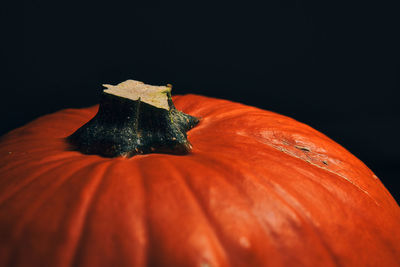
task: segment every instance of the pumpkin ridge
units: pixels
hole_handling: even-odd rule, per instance
[[[47,187],[45,191],[40,194],[40,198],[36,198],[34,203],[30,203],[30,210],[25,211],[23,220],[20,220],[25,224],[28,220],[32,220],[43,205],[47,203],[49,199],[51,199],[56,193],[70,178],[72,176],[80,172],[84,169],[92,167],[93,165],[102,164],[96,161],[88,163],[85,167],[75,170],[70,173],[62,175],[65,177],[57,177],[58,180],[53,182],[52,184]],[[57,171],[57,167],[48,170],[40,175],[39,178],[49,172],[53,172]],[[23,225],[17,222],[14,227],[16,228],[20,228],[19,232],[23,231]],[[76,163],[72,161],[68,163]]]
[[[33,221],[33,219],[39,210],[42,205],[46,204],[46,200],[50,198],[54,195],[54,191],[53,193],[47,193],[48,197],[43,197],[38,201],[36,202],[37,204],[24,213],[24,217],[11,227],[9,228],[13,233],[13,240],[18,240],[12,243],[20,243],[20,240],[26,235],[22,234],[30,231],[29,226],[29,222],[27,225],[27,218]],[[12,259],[25,260],[25,259],[17,256],[22,252],[19,251],[24,248],[12,246],[10,255],[11,253],[10,262]],[[69,174],[65,176],[62,180],[54,183],[53,186],[58,183],[59,185],[54,189],[56,190],[66,182],[70,176],[70,174],[72,175],[81,171],[83,169],[78,169],[73,171]],[[57,170],[60,166],[59,164],[55,167],[47,170],[38,176],[41,177],[46,173]],[[92,162],[85,167],[91,166],[97,164],[96,162],[94,163]],[[69,163],[75,162],[72,159]],[[9,263],[12,265],[12,262]],[[23,205],[26,206],[26,204]]]
[[[72,251],[68,259],[68,263],[64,266],[78,266],[77,261],[78,263],[78,257],[82,244],[81,240],[82,240],[85,233],[84,231],[87,227],[88,219],[88,215],[95,200],[95,198],[99,191],[102,182],[103,182],[105,175],[109,170],[114,163],[107,161],[106,163],[102,162],[98,165],[102,167],[102,172],[94,172],[96,176],[97,180],[92,186],[94,187],[89,195],[90,196],[88,202],[86,206],[79,207],[83,210],[79,224],[79,233],[75,241],[75,244],[72,245]]]
[[[282,202],[286,204],[285,206],[293,212],[299,219],[304,221],[305,224],[309,226],[309,227],[315,234],[314,236],[319,239],[320,243],[331,258],[332,262],[334,266],[341,266],[332,248],[330,247],[322,236],[316,225],[310,217],[309,219],[309,213],[303,204],[302,204],[289,193],[279,184],[271,179],[271,183],[274,185],[274,190],[271,190]],[[300,212],[293,207],[300,207],[301,212],[302,211],[306,210],[305,215],[301,216]],[[285,198],[289,198],[289,201],[285,200]],[[284,192],[285,196],[282,195]]]
[[[149,217],[149,209],[147,204],[148,200],[148,193],[146,189],[145,183],[145,179],[141,168],[140,165],[140,161],[136,160],[134,162],[135,165],[131,165],[139,174],[141,190],[142,189],[144,201],[143,199],[144,207],[143,206],[144,214],[143,218],[145,230],[144,228],[144,230],[146,237],[145,236],[147,247],[146,245],[145,254],[147,255],[144,255],[145,262],[143,266],[147,266],[150,261],[149,259],[150,255],[150,251],[149,240],[150,240],[149,225],[150,220]]]
[[[289,193],[283,188],[281,184],[277,183],[274,179],[270,179],[270,182],[274,184],[278,188],[286,194],[281,198],[291,199],[296,202],[291,202],[292,204],[287,206],[290,207],[295,206],[300,207],[298,210],[301,210],[304,215],[309,213],[299,201],[298,199],[293,197],[293,194]],[[314,184],[321,187],[332,196],[332,198],[342,202],[346,204],[342,199],[335,195],[334,195],[322,185],[318,184],[317,181],[306,175],[300,172],[299,174],[303,177],[308,179]],[[356,214],[356,217],[364,223],[367,224],[370,219],[363,215],[366,215],[359,212],[355,207],[351,206],[351,211]],[[327,244],[319,233],[318,228],[313,221],[316,221],[312,217],[306,216],[304,217],[315,230],[317,234],[316,235],[319,239],[320,237],[324,243]],[[373,233],[371,235],[373,240],[374,239],[378,238],[379,242],[383,243],[387,242],[380,234]],[[338,256],[335,255],[330,247],[327,247],[333,256],[333,259],[336,265],[341,266],[337,260]],[[294,212],[298,213],[296,208]],[[296,168],[294,171],[298,171]],[[325,173],[328,175],[330,173]],[[299,203],[295,204],[292,203]]]
[[[265,191],[273,194],[290,210],[296,214],[296,217],[303,221],[303,224],[308,226],[309,229],[313,232],[315,237],[318,238],[321,244],[325,249],[326,253],[332,258],[333,266],[339,266],[336,256],[333,252],[331,248],[327,246],[327,242],[323,239],[315,224],[313,223],[312,218],[309,218],[309,213],[302,203],[301,203],[296,199],[293,200],[298,204],[293,205],[286,201],[285,201],[283,196],[273,189],[278,186],[281,191],[285,192],[286,195],[293,199],[292,195],[288,193],[282,186],[273,179],[263,179],[256,175],[252,175],[252,177],[261,182],[257,183],[262,186]],[[242,166],[237,168],[239,171],[239,175],[235,175],[237,176],[244,177],[248,175],[241,172],[242,169],[250,170],[251,166]],[[311,182],[321,187],[335,199],[338,198],[330,192],[323,186],[318,184],[312,179]],[[259,217],[252,212],[253,216],[258,220],[261,227],[265,228],[264,223],[270,224],[267,222],[260,221]],[[241,190],[242,194],[246,196],[252,203],[254,201],[249,197],[249,193],[244,190]],[[303,216],[300,216],[300,213],[292,207],[295,206],[300,207],[304,214]],[[217,157],[213,159],[218,161],[218,165],[221,165],[221,157]],[[269,183],[274,187],[272,188],[268,187],[265,182]],[[245,164],[241,161],[239,161],[234,164]],[[246,181],[252,182],[252,179],[246,178]],[[232,168],[229,166],[224,162],[227,168]],[[235,159],[228,159],[229,163],[230,162]],[[224,158],[229,157],[229,155],[224,155]],[[267,231],[267,236],[269,236]]]
[[[4,164],[0,165],[0,170],[4,172],[12,172],[19,168],[22,163],[26,168],[26,166],[35,168],[39,166],[52,163],[58,161],[62,162],[62,160],[67,160],[80,157],[80,155],[71,153],[67,154],[58,154],[57,151],[53,151],[52,148],[47,147],[43,148],[43,153],[40,149],[40,151],[35,150],[33,154],[30,150],[29,154],[18,155],[18,160],[11,160],[3,161]],[[15,153],[15,151],[11,151],[11,155]],[[43,155],[43,154],[44,151],[49,153]],[[4,149],[7,151],[12,149]],[[24,149],[31,149],[30,147]],[[19,154],[22,151],[18,151]],[[40,155],[36,155],[36,153],[39,154]],[[55,159],[52,157],[56,157]],[[23,161],[26,160],[27,162]]]
[[[160,164],[168,175],[161,174],[161,180],[169,181],[173,184],[180,196],[180,200],[175,199],[175,197],[166,197],[167,204],[163,208],[168,207],[176,201],[186,203],[179,206],[189,210],[189,216],[181,220],[173,215],[171,220],[167,214],[162,210],[149,209],[149,237],[150,243],[158,242],[166,242],[171,244],[165,252],[166,247],[154,246],[148,255],[150,259],[148,266],[204,266],[200,264],[201,262],[205,266],[231,266],[223,244],[212,225],[198,200],[193,194],[193,192],[186,183],[185,177],[185,173],[182,168],[183,165],[176,165],[174,160],[168,160],[160,157],[156,160],[160,160]],[[156,205],[161,199],[155,200],[154,189],[149,187],[154,181],[146,180],[146,186],[147,190],[153,190],[148,192],[149,198],[148,207]],[[159,222],[165,218],[169,226],[171,222],[178,223],[178,225],[171,226],[171,231],[168,235],[164,235],[165,231],[161,232]],[[180,245],[184,252],[191,254],[194,250],[197,253],[182,259],[182,251],[176,256],[169,257],[168,251],[174,248],[179,250]],[[182,229],[190,235],[184,237],[180,235],[180,223],[196,226],[189,232],[186,226]],[[142,164],[142,168],[147,169],[147,165],[150,161],[148,157],[139,159],[139,161],[145,160],[146,164]],[[175,243],[182,239],[183,244]],[[173,234],[178,232],[178,238]],[[174,195],[171,192],[166,195]],[[180,161],[184,157],[179,157]],[[196,240],[200,237],[200,242]],[[171,260],[176,265],[172,265]],[[170,265],[165,265],[167,261]],[[160,181],[157,177],[155,180]],[[154,176],[153,172],[149,172]],[[162,237],[162,239],[155,239]]]
[[[213,152],[218,154],[215,155],[217,159],[220,159],[222,157],[227,157],[230,155],[225,155],[217,152]],[[333,199],[337,199],[339,198],[335,195],[334,195],[329,192]],[[336,260],[336,258],[337,257],[333,258],[333,263],[334,261],[337,266],[338,264]],[[312,183],[318,185],[315,180],[311,180]],[[359,217],[365,222],[367,222],[367,220],[366,219],[362,217],[363,218]],[[301,173],[302,176],[306,177],[307,176]],[[326,175],[331,175],[330,173],[326,173]],[[307,219],[307,221],[310,221],[312,219]],[[297,160],[297,158],[294,158],[294,160]],[[273,180],[273,181],[275,184],[277,183]],[[289,193],[288,196],[291,196]],[[244,168],[242,169],[246,169],[248,168]],[[263,173],[262,170],[261,173]],[[325,187],[324,190],[326,190]],[[334,256],[336,255],[334,254],[333,254]],[[271,149],[273,149],[272,147]],[[279,152],[278,150],[277,152]],[[229,167],[231,167],[230,165]],[[319,233],[318,231],[317,233]],[[330,251],[332,251],[331,249]]]
[[[92,191],[92,198],[85,214],[85,218],[80,230],[81,234],[76,242],[79,245],[75,247],[74,255],[70,261],[72,266],[142,266],[147,265],[148,238],[140,233],[148,233],[142,231],[147,225],[145,219],[146,214],[141,209],[146,207],[144,202],[138,206],[131,203],[135,203],[139,193],[142,201],[145,193],[136,191],[137,186],[140,181],[135,163],[137,159],[129,160],[124,158],[106,159],[109,163],[101,176],[101,180],[96,188],[96,191]],[[131,246],[135,247],[133,251]]]
[[[143,160],[138,157],[134,157],[129,159],[124,163],[128,163],[126,168],[130,170],[126,170],[131,174],[135,172],[138,173],[132,179],[139,181],[143,197],[143,202],[142,213],[143,211],[142,220],[144,221],[143,226],[144,227],[143,231],[145,234],[145,251],[143,257],[145,262],[141,265],[136,266],[148,266],[150,255],[150,251],[151,247],[149,245],[150,236],[149,235],[149,212],[147,202],[147,190],[145,184],[145,179],[143,174],[142,176],[141,160]],[[124,158],[123,158],[122,162],[125,161]]]
[[[48,171],[49,171],[60,166],[61,165],[67,164],[72,162],[76,160],[75,159],[65,162],[57,160],[52,161],[45,164],[55,163],[59,163],[60,164],[56,164],[50,168],[37,173],[38,174],[31,177],[29,177],[24,180],[20,182],[20,185],[17,185],[15,189],[13,190],[8,189],[3,192],[5,193],[0,193],[0,207],[5,204],[8,200],[12,198],[27,186],[31,184],[35,180],[39,177],[40,177]],[[17,165],[18,166],[14,166],[14,169],[17,169],[21,167]],[[32,166],[31,167],[35,168],[36,166],[41,164],[37,164]]]
[[[202,167],[205,165],[205,160],[209,160],[211,162],[217,162],[218,168],[214,165],[212,165],[213,172],[218,175],[218,177],[236,191],[236,192],[246,204],[250,211],[246,212],[247,215],[257,220],[256,224],[259,229],[262,229],[262,235],[268,238],[269,236],[263,224],[258,217],[251,209],[254,203],[254,201],[244,189],[238,187],[237,183],[232,183],[232,179],[228,179],[228,177],[232,177],[232,171],[227,173],[231,175],[221,174],[221,170],[227,170],[232,169],[231,165],[227,166],[226,161],[231,162],[233,161],[230,159],[225,160],[226,154],[221,157],[210,157],[210,155],[201,155],[201,161],[187,158],[187,160],[192,162],[188,165],[196,164]],[[210,211],[207,212],[206,205],[203,205],[206,215],[215,226],[216,231],[220,237],[220,239],[227,252],[229,251],[227,247],[231,242],[233,240],[237,241],[235,235],[222,231],[223,227],[220,220],[209,212],[213,210],[213,208],[209,207]],[[239,247],[237,243],[235,246],[230,248],[231,253],[229,254],[235,255],[234,251],[242,253],[248,256],[251,255],[252,264],[260,264],[264,255],[261,255],[259,250],[256,252],[247,250],[248,248]],[[268,248],[273,249],[275,253],[280,253],[276,247],[274,242],[269,242]],[[241,178],[246,177],[240,171],[233,176],[237,178],[237,182]],[[230,262],[233,262],[232,266],[241,266],[230,257]],[[253,234],[255,233],[251,230],[246,234]],[[210,177],[210,179],[214,179],[217,177]],[[221,168],[218,166],[226,166]],[[246,239],[249,236],[245,236]]]
[[[303,221],[303,223],[307,225],[309,229],[313,232],[315,237],[319,240],[319,242],[330,257],[334,266],[340,266],[337,257],[332,249],[325,240],[321,234],[321,233],[316,225],[312,220],[309,215],[309,214],[308,210],[304,215],[301,216],[300,212],[293,208],[293,201],[292,202],[288,201],[285,201],[283,196],[278,192],[280,191],[272,190],[276,196],[280,199],[281,199],[282,203],[285,203],[285,206],[293,212],[299,219]],[[275,188],[278,187],[281,192],[283,191],[287,195],[289,195],[285,189],[280,185],[273,181],[272,180],[272,185],[273,183]],[[295,206],[300,207],[302,211],[307,210],[304,206],[303,204],[299,203],[298,199],[294,200],[296,204]],[[293,199],[292,196],[291,199]]]
[[[185,176],[180,173],[179,174],[180,180],[181,180],[184,187],[189,191],[191,196],[194,201],[195,205],[199,207],[199,212],[203,218],[211,232],[214,236],[217,243],[222,250],[222,251],[224,258],[224,263],[216,266],[231,266],[231,260],[228,255],[226,247],[223,242],[221,236],[221,234],[215,226],[213,226],[213,221],[211,217],[209,215],[204,206],[203,201],[201,201],[199,196],[188,180],[189,176],[185,175]],[[179,167],[174,165],[175,164],[169,164],[170,168],[171,167],[173,166],[176,170],[180,170],[180,168]],[[209,264],[207,263],[201,263],[204,264]],[[212,264],[209,266],[213,266]]]
[[[280,199],[285,205],[288,208],[300,219],[307,225],[308,225],[315,234],[314,236],[318,238],[321,244],[325,249],[327,253],[331,256],[332,262],[334,266],[341,266],[336,255],[333,250],[328,244],[323,237],[316,224],[312,214],[308,210],[305,205],[301,203],[299,199],[293,196],[293,194],[288,192],[288,190],[284,186],[273,179],[270,179],[266,181],[273,185],[274,190],[271,190],[273,194]],[[322,184],[320,184],[315,180],[301,172],[296,168],[292,168],[292,171],[297,173],[303,178],[308,179],[311,183],[320,188],[328,194],[334,199],[343,202],[337,195],[332,194],[332,192],[328,190],[326,186]],[[268,160],[272,160],[277,163],[279,162],[275,158],[271,158]],[[288,189],[293,190],[292,187]],[[266,186],[262,184],[264,187]]]

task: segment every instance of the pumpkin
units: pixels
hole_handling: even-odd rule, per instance
[[[288,117],[257,108],[224,100],[195,95],[174,96],[171,101],[168,90],[158,90],[166,97],[143,101],[156,112],[175,115],[169,118],[172,122],[178,120],[181,124],[168,128],[178,136],[186,150],[180,153],[171,153],[176,144],[169,145],[166,151],[158,139],[156,149],[145,149],[132,153],[114,144],[104,148],[107,152],[87,149],[90,145],[101,146],[105,139],[79,141],[82,136],[90,138],[96,135],[85,134],[82,125],[95,119],[99,106],[80,109],[68,109],[44,116],[3,136],[0,143],[0,266],[260,266],[400,266],[400,207],[372,171],[348,151],[324,135],[308,126]],[[114,123],[123,124],[123,117],[103,121],[102,129]],[[163,140],[175,138],[168,132]],[[164,123],[153,123],[153,130]],[[193,121],[189,126],[182,121]],[[109,131],[119,134],[114,128]]]

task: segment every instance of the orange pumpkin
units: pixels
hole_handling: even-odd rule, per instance
[[[279,114],[228,101],[195,95],[173,97],[177,109],[200,118],[200,123],[187,134],[193,148],[188,155],[150,154],[109,158],[72,151],[65,139],[95,115],[99,106],[82,109],[67,109],[40,118],[3,136],[0,145],[0,266],[258,266],[400,266],[400,207],[372,171],[345,149],[324,135],[306,125]]]

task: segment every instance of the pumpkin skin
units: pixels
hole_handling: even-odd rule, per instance
[[[38,119],[3,136],[0,145],[0,266],[323,266],[400,266],[400,208],[378,178],[363,163],[342,147],[324,135],[304,124],[278,114],[232,102],[194,95],[173,97],[177,109],[202,119],[200,124],[188,132],[188,137],[193,146],[192,153],[184,156],[161,154],[138,155],[131,158],[105,158],[95,155],[85,155],[68,149],[65,139],[96,114],[97,106],[84,109],[67,109]]]

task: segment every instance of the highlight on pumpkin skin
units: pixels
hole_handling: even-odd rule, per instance
[[[177,110],[172,102],[171,93],[172,86],[155,86],[132,80],[128,80],[117,85],[103,85],[107,88],[103,91],[98,112],[92,119],[67,138],[67,142],[71,145],[73,150],[79,151],[85,154],[95,154],[107,157],[116,157],[120,156],[129,157],[139,154],[155,153],[188,154],[193,147],[187,139],[186,132],[198,124],[199,119]]]

